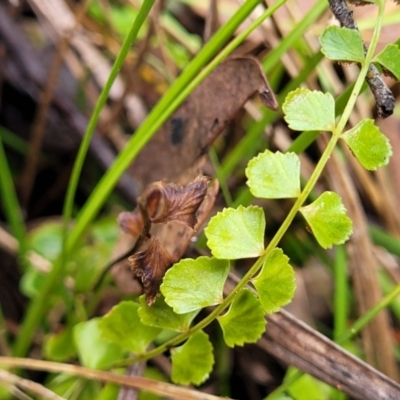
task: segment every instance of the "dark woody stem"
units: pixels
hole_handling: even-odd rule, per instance
[[[378,116],[384,118],[392,115],[395,104],[395,99],[392,93],[383,80],[378,69],[375,64],[371,63],[367,72],[366,80],[372,92],[376,102]],[[358,28],[353,18],[353,12],[349,9],[345,0],[328,0],[330,9],[342,27],[358,30]],[[367,48],[364,42],[364,52],[367,53]]]

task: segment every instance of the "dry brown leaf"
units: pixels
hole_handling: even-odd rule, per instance
[[[163,179],[171,180],[179,176],[194,165],[198,159],[206,153],[216,138],[253,94],[258,92],[263,103],[271,109],[277,110],[278,104],[259,63],[257,59],[250,57],[238,57],[229,59],[222,63],[206,78],[199,85],[149,142],[133,163],[132,168],[133,175],[144,185]]]
[[[152,199],[156,197],[159,201],[159,205],[157,213],[149,213],[151,223],[159,223],[176,222],[186,224],[192,228],[196,225],[197,221],[196,213],[205,197],[210,179],[204,176],[198,176],[195,180],[184,187],[177,184],[168,183],[164,181],[157,182],[151,185],[145,193],[148,193],[148,198]]]
[[[117,220],[123,232],[127,233],[137,238],[141,233],[144,226],[144,220],[139,208],[135,208],[132,212],[122,212],[118,215]]]
[[[161,181],[150,184],[138,201],[138,207],[132,212],[121,213],[118,218],[120,225],[124,231],[138,238],[134,249],[138,249],[147,244],[147,248],[136,253],[128,259],[134,276],[142,281],[148,305],[153,304],[158,293],[165,272],[176,260],[167,252],[154,235],[150,234],[151,224],[166,224],[172,222],[177,222],[189,227],[193,230],[197,223],[197,213],[207,194],[210,178],[203,176],[199,176],[184,187],[180,185]]]
[[[141,251],[128,258],[129,263],[133,272],[134,277],[139,278],[143,284],[146,301],[149,306],[153,304],[159,292],[159,288],[165,273],[169,267],[173,264],[173,259],[163,248],[155,237],[151,236],[149,241],[149,245],[146,250]]]
[[[162,201],[162,191],[158,189],[159,185],[163,183],[160,181],[152,184],[148,186],[142,195],[139,199],[138,202],[142,204],[147,213],[148,218],[154,218],[158,213],[159,208]]]

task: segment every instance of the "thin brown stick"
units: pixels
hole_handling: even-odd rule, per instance
[[[36,395],[41,399],[52,400],[63,400],[63,398],[59,396],[50,390],[39,384],[30,380],[22,378],[4,370],[0,370],[0,381],[8,383],[23,389]]]
[[[395,99],[392,93],[383,80],[375,64],[371,63],[368,70],[366,80],[372,92],[376,102],[378,116],[385,118],[393,114],[395,103]],[[350,29],[359,30],[352,16],[352,11],[349,9],[345,0],[328,0],[330,9],[342,27],[346,27]],[[363,42],[365,54],[367,51],[367,47]]]
[[[33,400],[32,397],[31,397],[27,395],[22,391],[14,385],[11,384],[11,383],[3,381],[2,382],[0,378],[0,381],[3,387],[7,390],[13,395],[15,399],[22,400]]]
[[[24,358],[0,357],[0,364],[16,367],[58,373],[66,373],[79,376],[85,378],[103,381],[147,391],[178,400],[221,400],[221,397],[216,396],[171,384],[142,377],[133,376],[129,377],[109,372],[96,370],[74,365]],[[224,397],[225,400],[229,400],[228,398]]]

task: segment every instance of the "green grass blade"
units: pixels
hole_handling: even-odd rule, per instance
[[[316,5],[307,13],[306,13],[304,17],[293,29],[285,38],[283,38],[278,47],[267,56],[264,60],[262,64],[265,72],[268,73],[278,64],[281,63],[281,59],[282,55],[288,51],[299,38],[301,38],[306,30],[315,23],[315,22],[322,14],[328,7],[328,2],[324,1],[318,1]]]
[[[372,307],[352,324],[350,328],[349,328],[338,337],[334,342],[341,344],[345,342],[360,332],[377,314],[390,305],[390,303],[396,299],[400,294],[400,284],[398,284],[393,290],[383,297],[376,305]]]
[[[0,125],[0,136],[2,140],[4,145],[7,146],[20,154],[24,156],[26,155],[28,151],[29,145],[26,141],[22,139],[14,133],[10,131],[4,127]]]
[[[345,247],[342,245],[336,248],[334,271],[335,286],[334,301],[334,340],[338,337],[346,330],[347,320],[347,314],[349,307],[348,275],[347,274],[347,260]]]
[[[14,185],[12,176],[7,159],[1,136],[0,137],[0,169],[1,173],[0,186],[0,190],[2,201],[1,201],[4,213],[10,225],[13,234],[19,243],[19,253],[24,256],[26,248],[25,243],[26,231],[22,213],[16,192]]]
[[[392,236],[382,229],[375,226],[369,226],[369,233],[373,241],[376,245],[384,247],[388,251],[396,256],[400,257],[400,240]]]
[[[75,195],[83,165],[86,157],[91,140],[99,119],[100,114],[107,100],[109,93],[114,82],[117,77],[125,59],[133,43],[136,39],[140,29],[154,4],[155,0],[145,0],[134,22],[130,31],[124,41],[120,51],[116,59],[106,83],[103,88],[91,117],[78,152],[68,187],[63,212],[63,246],[64,252],[68,229],[68,225],[71,219]]]

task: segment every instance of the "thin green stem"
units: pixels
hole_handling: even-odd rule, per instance
[[[388,272],[388,271],[384,270],[380,270],[378,275],[379,279],[380,286],[385,296],[392,292],[395,288],[396,285],[394,284],[393,279]],[[390,303],[390,307],[391,311],[394,315],[397,320],[400,320],[400,297],[395,299]]]
[[[2,309],[0,304],[0,348],[2,349],[2,353],[8,356],[12,355],[11,354],[11,349],[10,349],[8,340],[7,335],[7,327]]]
[[[375,226],[369,226],[369,233],[373,241],[376,245],[384,247],[388,251],[400,258],[400,240],[392,236],[382,229]]]
[[[328,1],[318,1],[315,5],[304,17],[290,32],[286,37],[281,40],[278,47],[267,56],[262,63],[265,72],[268,73],[271,71],[274,66],[281,62],[282,55],[286,53],[300,37],[302,37],[304,33],[322,14],[328,7]]]
[[[335,342],[340,344],[345,342],[357,334],[364,327],[380,312],[387,307],[394,300],[400,295],[400,284],[398,284],[390,293],[382,298],[376,305],[371,308],[363,315],[353,323],[351,327],[341,334],[335,341]]]
[[[0,136],[3,142],[3,145],[11,148],[15,151],[24,156],[26,155],[29,147],[28,143],[24,140],[22,139],[14,133],[10,131],[3,126],[0,125]]]
[[[229,306],[235,297],[249,282],[252,278],[260,269],[274,249],[275,249],[288,229],[299,210],[310,194],[320,176],[334,149],[339,138],[343,131],[359,94],[368,70],[369,65],[375,50],[381,27],[382,13],[382,6],[379,10],[377,23],[369,49],[367,53],[365,62],[356,81],[348,102],[338,124],[335,129],[327,146],[310,178],[282,224],[268,245],[263,254],[253,265],[243,277],[236,286],[216,308],[206,317],[187,331],[166,342],[160,346],[142,355],[116,363],[114,366],[128,365],[136,362],[145,360],[162,353],[166,350],[184,341],[194,333],[202,329],[208,325],[224,310]]]
[[[347,315],[348,307],[348,288],[347,284],[348,280],[347,273],[347,260],[345,247],[343,245],[337,247],[335,256],[334,275],[335,281],[334,304],[334,333],[333,337],[336,339],[340,335],[346,330]]]
[[[379,37],[382,25],[382,20],[384,9],[385,0],[381,0],[379,4],[378,10],[378,14],[375,28],[366,57],[354,86],[353,90],[351,94],[348,102],[341,117],[336,129],[336,134],[340,135],[343,131],[351,113],[365,80],[366,74],[367,76],[369,66],[373,57]]]

